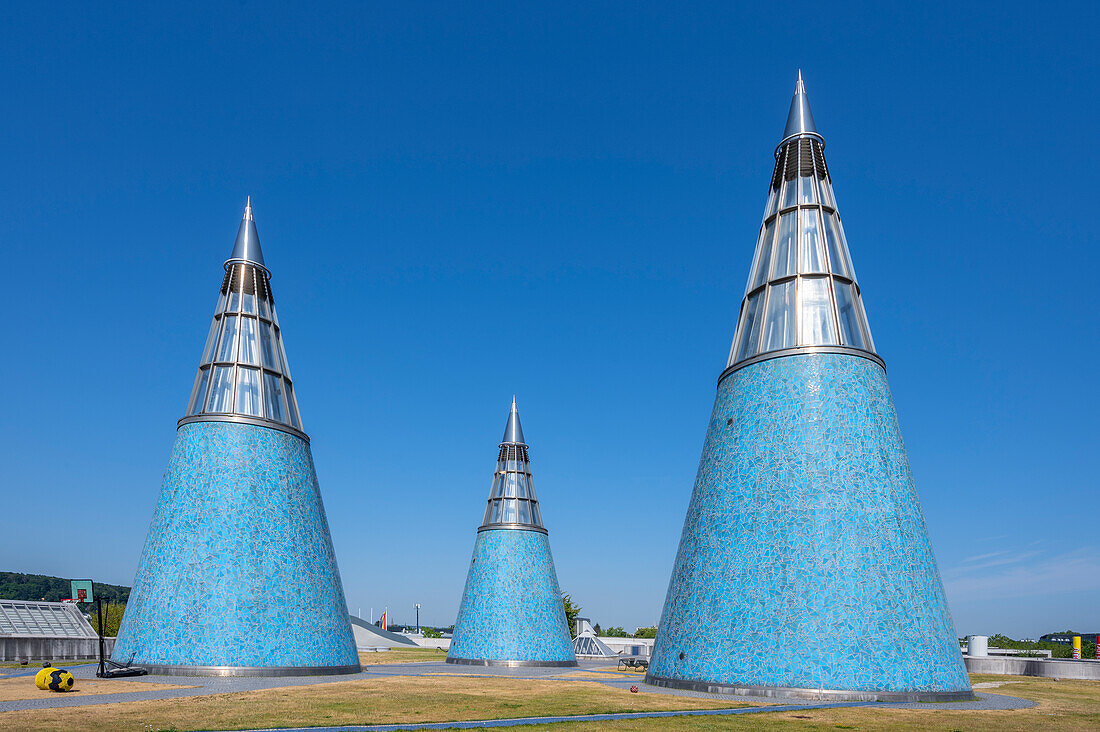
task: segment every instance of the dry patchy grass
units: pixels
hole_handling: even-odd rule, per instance
[[[64,694],[69,695],[91,696],[103,694],[124,693],[189,687],[166,684],[147,683],[123,680],[77,679],[74,688]],[[45,698],[60,693],[39,689],[35,685],[33,675],[19,678],[0,680],[0,701],[7,701]]]
[[[292,726],[419,722],[682,709],[726,708],[737,705],[722,701],[653,694],[633,694],[591,682],[572,680],[520,680],[505,678],[426,676],[360,680],[149,702],[132,702],[72,709],[41,710],[0,713],[0,728],[25,730],[82,729],[138,730],[163,729],[232,729]],[[974,676],[973,682],[993,681],[1005,684],[996,691],[1037,701],[1040,705],[1034,709],[1007,711],[957,711],[930,707],[918,710],[887,709],[878,706],[711,717],[692,717],[530,726],[523,729],[563,732],[567,730],[740,730],[744,729],[805,730],[857,729],[862,730],[1100,730],[1100,683],[999,676]]]
[[[358,680],[248,692],[91,706],[77,709],[65,708],[0,713],[0,729],[37,730],[114,730],[125,731],[265,728],[269,727],[445,721],[550,715],[730,707],[730,703],[656,694],[633,694],[591,682],[431,676]]]
[[[1100,681],[1059,681],[1026,677],[986,676],[974,675],[971,682],[1003,682],[996,691],[983,689],[991,693],[1003,693],[1039,702],[1039,706],[1030,709],[998,711],[963,711],[936,709],[934,705],[918,710],[888,709],[874,706],[808,711],[777,712],[764,714],[673,718],[592,723],[570,723],[528,726],[522,729],[561,732],[576,730],[611,730],[615,732],[668,730],[672,731],[745,730],[825,730],[852,729],[868,731],[953,730],[1006,730],[1012,732],[1054,731],[1077,732],[1100,730]]]

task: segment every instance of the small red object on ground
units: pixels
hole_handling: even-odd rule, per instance
[[[630,692],[633,693],[638,693],[639,689],[637,685],[632,685],[630,688]]]

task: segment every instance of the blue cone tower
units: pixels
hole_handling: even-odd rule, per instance
[[[479,529],[452,640],[446,661],[457,664],[517,666],[573,666],[577,665],[548,539],[533,486],[527,446],[524,440],[514,396],[512,403],[482,524]]]
[[[113,654],[113,659],[146,667],[153,672],[183,675],[292,675],[354,673],[360,666],[307,435],[303,431],[270,285],[249,200],[222,282],[219,298],[185,417],[179,421],[177,436]]]
[[[800,74],[776,162],[753,262],[727,367],[722,373],[646,680],[658,685],[715,692],[840,700],[954,700],[973,697],[928,537],[887,382],[884,362],[875,351],[833,195],[831,175],[823,155],[824,141],[815,128]]]

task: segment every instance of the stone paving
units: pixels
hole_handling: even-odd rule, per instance
[[[662,688],[644,685],[644,674],[618,671],[604,661],[582,662],[579,668],[524,668],[459,666],[436,662],[365,666],[361,673],[338,676],[279,677],[260,678],[238,677],[190,677],[149,675],[127,679],[133,681],[194,687],[89,696],[58,694],[33,699],[0,702],[0,712],[21,710],[95,705],[131,701],[155,700],[267,689],[399,676],[427,676],[500,677],[547,680],[586,680],[625,690],[636,684],[641,693],[663,694],[761,704],[764,700],[759,697],[721,695]],[[882,708],[983,710],[1005,710],[1033,707],[1036,703],[1010,696],[977,692],[977,701],[944,703],[817,703],[773,705],[733,710],[707,710],[707,713],[744,713],[793,709],[816,709],[846,706],[876,706]],[[470,728],[474,723],[455,723],[438,726],[390,726],[314,728],[309,729],[362,730]],[[96,669],[95,663],[67,667],[78,680],[94,678]],[[481,726],[514,726],[533,723],[530,718],[476,723]],[[30,676],[38,669],[15,670],[7,677]],[[667,716],[674,713],[637,713],[643,715]],[[607,715],[597,715],[586,719],[598,720]],[[607,718],[636,718],[613,715]]]

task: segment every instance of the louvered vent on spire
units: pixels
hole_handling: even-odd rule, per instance
[[[301,434],[302,427],[270,284],[270,275],[264,264],[249,199],[232,254],[225,264],[225,272],[216,309],[206,342],[184,422],[206,420],[248,420]]]
[[[833,193],[830,173],[823,154],[824,142],[815,129],[800,71],[784,136],[775,153],[776,162],[754,258],[727,366],[731,367],[759,356],[809,347],[844,348],[874,354],[874,347]]]
[[[534,490],[527,445],[524,440],[514,396],[503,439],[499,447],[498,461],[482,524],[478,531],[494,528],[516,528],[536,530],[545,533],[537,498]]]

